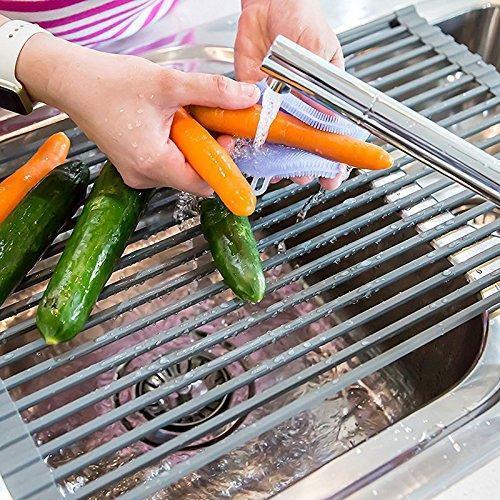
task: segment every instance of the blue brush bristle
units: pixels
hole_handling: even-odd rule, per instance
[[[282,110],[294,116],[303,122],[315,128],[333,133],[352,136],[357,133],[359,128],[355,124],[336,114],[327,114],[314,108],[294,95],[290,94],[283,99]]]
[[[332,178],[336,177],[339,172],[339,163],[331,161],[314,154],[290,147],[272,144],[267,144],[256,150],[251,143],[239,148],[238,153],[234,155],[234,160],[242,172],[248,176],[257,178],[268,177],[288,178],[304,176]]]

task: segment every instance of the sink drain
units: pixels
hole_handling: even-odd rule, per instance
[[[131,430],[146,421],[150,421],[185,403],[202,396],[207,392],[229,381],[232,377],[230,370],[226,368],[221,368],[200,379],[196,380],[177,391],[170,394],[152,404],[145,406],[139,411],[122,419],[123,424],[127,430]],[[192,413],[188,414],[147,436],[143,441],[152,446],[157,446],[188,430],[221,414],[239,401],[253,396],[255,392],[253,384],[246,387],[246,394],[242,397],[241,392],[237,399],[234,392],[224,395]],[[201,353],[189,359],[170,366],[139,382],[130,388],[115,395],[114,400],[116,407],[133,398],[138,398],[165,385],[178,378],[184,376],[217,358],[209,353]],[[210,445],[234,431],[243,421],[245,416],[228,424],[202,439],[183,448],[183,450],[191,450]],[[119,379],[138,368],[132,368],[129,362],[119,368],[116,375]]]

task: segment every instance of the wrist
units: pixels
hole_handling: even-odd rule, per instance
[[[26,43],[20,53],[16,67],[16,76],[26,89],[31,98],[35,101],[43,102],[49,105],[62,108],[62,100],[64,93],[62,86],[71,78],[71,69],[76,57],[75,50],[81,48],[45,33],[38,33],[31,37]]]

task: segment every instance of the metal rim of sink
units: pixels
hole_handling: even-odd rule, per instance
[[[372,492],[372,496],[380,493],[375,484],[383,480],[383,476],[392,472],[392,480],[398,480],[398,487],[407,490],[398,492],[404,495],[411,493],[420,486],[418,470],[413,469],[409,472],[407,462],[417,455],[425,456],[427,461],[436,465],[436,470],[439,470],[439,463],[444,461],[440,450],[434,453],[433,445],[450,435],[459,428],[474,419],[486,415],[485,419],[492,418],[487,412],[497,404],[500,387],[498,372],[500,365],[500,353],[494,342],[500,331],[500,315],[492,317],[485,316],[484,320],[486,329],[484,344],[478,360],[464,380],[445,394],[373,437],[342,455],[276,496],[280,499],[293,498],[301,498],[308,492],[308,498],[344,498],[358,492],[361,499],[364,492]],[[400,427],[411,429],[412,434],[420,438],[416,441],[403,443],[394,439],[394,431],[399,432]],[[474,438],[479,439],[477,433]],[[444,480],[440,474],[439,479]]]
[[[418,487],[417,481],[407,484],[409,463],[413,457],[425,458],[429,463],[437,463],[442,457],[437,445],[443,438],[447,438],[471,420],[486,420],[497,404],[500,387],[498,372],[500,365],[500,353],[493,340],[500,330],[500,317],[496,315],[492,317],[484,317],[486,333],[483,347],[480,357],[467,376],[452,390],[350,451],[332,461],[279,494],[278,498],[301,497],[305,492],[308,498],[327,498],[335,494],[339,497],[377,490],[376,484],[389,479],[404,479],[409,494]],[[219,62],[228,62],[232,49],[225,47],[184,47],[180,46],[161,51],[164,57],[156,62],[193,58],[209,55]],[[431,1],[417,5],[419,13],[434,23],[485,6],[483,1],[456,1],[454,13],[444,11],[441,4],[437,12],[431,14],[433,6],[426,7]],[[67,115],[60,114],[1,137],[0,143],[24,133],[67,120]],[[402,425],[412,428],[415,435],[425,435],[425,440],[403,444],[394,442],[393,434],[396,427]],[[500,0],[496,0],[488,5],[500,5]],[[223,54],[222,59],[217,59],[217,54]],[[482,458],[490,456],[486,452]],[[358,459],[361,452],[363,460]]]

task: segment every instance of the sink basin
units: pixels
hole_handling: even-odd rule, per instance
[[[418,498],[430,497],[498,455],[499,444],[490,428],[499,411],[497,395],[499,386],[498,375],[489,374],[484,364],[491,363],[498,366],[498,349],[493,346],[493,339],[500,324],[500,317],[495,314],[487,318],[477,318],[462,327],[466,330],[456,332],[414,352],[391,367],[384,375],[384,380],[403,380],[410,383],[405,389],[412,395],[389,427],[277,495],[277,499],[309,498],[314,499],[339,498],[406,498],[416,494]],[[438,7],[434,1],[417,4],[417,11],[428,20],[437,24],[441,30],[497,68],[500,64],[500,5],[496,2],[485,4],[463,1]],[[460,135],[488,116],[499,115],[500,106],[496,105],[484,116],[477,116],[451,126],[451,130]],[[464,108],[452,107],[434,115],[437,119],[446,120]],[[361,311],[359,305],[340,312],[338,320],[345,321]],[[492,134],[498,135],[498,129],[494,127],[476,136],[477,141],[488,140]],[[446,87],[462,74],[446,75],[438,84]],[[415,439],[415,434],[421,434],[415,447],[402,445],[397,441]],[[368,331],[354,332],[354,338],[359,339],[381,327],[373,325]],[[464,395],[473,393],[477,399],[476,405],[466,406]],[[499,155],[500,147],[496,144],[487,150],[493,155]],[[439,107],[442,96],[425,103]],[[454,411],[450,409],[457,394],[462,394]],[[445,423],[453,412],[456,419],[454,424]],[[478,439],[484,439],[482,446],[473,444]],[[424,110],[424,105],[417,104],[415,109]],[[404,256],[411,260],[421,254]],[[473,416],[463,417],[473,408]],[[393,201],[397,197],[389,195],[388,200]],[[475,348],[469,350],[471,339]],[[484,445],[487,440],[492,440],[489,446]],[[451,349],[455,352],[451,356],[447,354]],[[458,363],[451,367],[448,362]],[[402,98],[413,98],[408,94]],[[442,432],[449,426],[449,432]],[[402,217],[408,216],[403,210]],[[498,218],[498,211],[493,217]]]
[[[497,70],[500,69],[500,44],[499,40],[500,26],[500,6],[488,4],[488,6],[470,11],[451,18],[439,24],[443,32],[449,34],[458,42],[467,46],[471,51],[480,55],[484,61],[495,66]]]
[[[196,219],[175,224],[171,191],[157,194],[139,229],[143,239],[133,242],[125,252],[129,263],[113,274],[113,287],[144,274],[133,286],[102,298],[93,314],[104,321],[88,328],[71,344],[44,349],[32,324],[36,301],[64,235],[17,293],[0,310],[0,334],[9,336],[0,346],[0,375],[18,406],[43,458],[52,469],[61,494],[70,498],[112,498],[129,491],[141,498],[270,498],[393,497],[438,490],[495,453],[499,354],[492,339],[499,327],[499,316],[477,313],[444,334],[343,387],[317,406],[311,406],[213,457],[210,451],[235,439],[240,431],[251,432],[281,410],[376,360],[401,344],[496,292],[495,285],[444,306],[446,297],[499,268],[498,257],[467,268],[468,261],[498,246],[498,233],[487,234],[474,244],[461,243],[499,216],[494,208],[456,225],[456,219],[485,205],[453,184],[434,189],[443,179],[413,160],[399,170],[386,175],[357,174],[335,194],[318,194],[317,186],[295,188],[282,182],[267,192],[255,222],[266,262],[279,262],[282,255],[292,255],[266,272],[270,288],[295,272],[299,278],[271,291],[262,304],[236,308],[231,293],[218,289],[220,276],[212,272],[211,260],[196,229]],[[454,69],[446,73],[447,60],[440,60],[417,76],[441,72],[434,85],[445,90],[413,106],[420,111],[436,108],[430,116],[494,154],[498,153],[494,119],[500,110],[490,91],[475,92],[476,82],[461,83],[464,74]],[[441,302],[438,312],[401,328],[399,334],[363,349],[350,358],[298,384],[272,400],[183,445],[175,446],[176,441],[240,405],[286,382],[375,333],[411,318],[414,311]],[[470,8],[438,21],[443,30],[467,45],[471,25],[479,35],[471,49],[498,66],[498,7]],[[70,128],[77,156],[95,167],[103,158],[64,116],[48,116],[43,128],[28,124],[22,135],[5,126],[9,140],[0,140],[0,150],[4,159],[0,174],[13,170],[20,147],[28,147],[55,130]],[[98,453],[133,431],[137,433],[183,404],[194,404],[211,390],[252,374],[250,381],[115,451],[85,463],[87,454]],[[221,47],[181,47],[148,55],[158,63],[203,70],[203,62],[230,67],[230,51]],[[344,334],[262,376],[257,376],[263,361],[273,362],[336,328],[345,328]],[[145,406],[133,406],[161,387],[220,362],[220,368]],[[444,277],[459,265],[466,269],[390,309],[384,304],[434,276]],[[406,85],[398,99],[413,99],[430,87],[409,88],[410,72],[387,83],[384,92]],[[65,437],[125,408],[135,409],[121,417],[65,443]],[[302,319],[305,324],[248,352],[242,350],[277,330]],[[187,469],[181,478],[163,489],[152,486],[181,462]],[[370,52],[396,40],[391,38],[356,51],[356,57],[371,57]],[[91,398],[101,390],[110,394],[69,412],[69,408],[83,398]],[[453,116],[492,101],[492,105],[455,123]],[[420,53],[401,63],[409,69],[431,55]],[[50,425],[41,425],[42,420],[67,409],[69,414]],[[339,280],[319,293],[310,292],[336,275]],[[360,316],[379,307],[384,311],[361,323]],[[144,464],[120,479],[120,473],[144,458]],[[119,479],[99,488],[91,486],[114,474]],[[235,336],[221,337],[235,325],[246,325]],[[208,457],[194,473],[188,465],[204,456]],[[224,366],[224,360],[241,351],[245,355]],[[9,363],[6,356],[19,354],[18,349],[29,352]],[[339,257],[321,265],[312,264],[337,253]],[[290,300],[307,293],[308,299],[292,305]],[[167,458],[160,453],[162,445],[173,447]],[[381,286],[365,291],[363,287],[379,280]],[[319,319],[309,320],[316,310],[326,310]],[[327,233],[336,236],[309,247]],[[405,251],[386,253],[413,241]],[[457,250],[444,253],[450,243],[457,245]],[[396,278],[384,284],[383,277],[393,274]],[[440,227],[439,237],[426,237]],[[74,472],[71,468],[75,461],[83,465]],[[137,384],[124,384],[137,375]],[[379,240],[370,237],[387,230]],[[22,479],[22,470],[10,473]],[[146,458],[158,451],[157,460]],[[147,253],[153,245],[158,253]],[[142,484],[146,490],[132,490]]]

